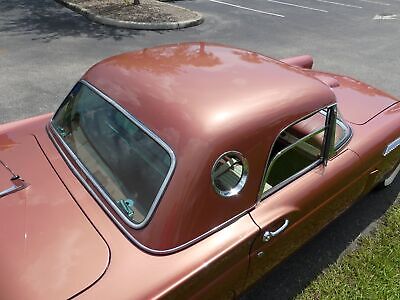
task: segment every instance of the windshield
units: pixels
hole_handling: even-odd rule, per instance
[[[84,166],[87,172],[107,196],[108,200],[121,216],[134,224],[141,224],[155,207],[171,172],[172,166],[172,159],[170,154],[161,144],[154,139],[129,117],[100,95],[91,88],[82,83],[78,83],[63,103],[52,120],[53,127],[64,142]]]

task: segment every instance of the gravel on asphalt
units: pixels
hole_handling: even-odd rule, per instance
[[[65,2],[69,2],[89,11],[90,12],[105,17],[122,21],[126,21],[146,23],[178,22],[197,18],[198,14],[190,10],[158,1],[156,0],[141,0],[139,5],[133,5],[133,0],[64,0]]]

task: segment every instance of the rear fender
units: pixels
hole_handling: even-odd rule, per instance
[[[307,69],[312,69],[313,65],[313,59],[311,55],[301,55],[303,56],[299,56],[281,59],[280,61],[292,66]]]

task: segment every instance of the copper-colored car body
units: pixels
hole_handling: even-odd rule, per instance
[[[83,77],[81,82],[119,106],[169,146],[175,155],[176,165],[160,200],[146,223],[140,228],[131,228],[105,198],[54,129],[49,114],[0,126],[0,193],[10,188],[0,199],[0,267],[0,294],[5,299],[56,299],[74,297],[85,299],[137,299],[189,297],[233,297],[237,295],[308,240],[355,201],[378,184],[392,182],[400,159],[400,101],[352,78],[311,70],[312,58],[306,56],[277,61],[259,54],[235,48],[199,42],[165,46],[128,53],[109,58],[92,67]],[[320,162],[271,192],[266,192],[260,187],[272,155],[272,147],[284,129],[325,108],[328,114],[337,106],[348,135],[343,144],[332,153],[321,154]],[[217,157],[229,151],[238,151],[246,158],[249,172],[244,187],[232,197],[224,197],[217,193],[211,181],[211,172]],[[313,128],[313,124],[305,123],[297,129]],[[16,184],[16,174],[23,180]]]

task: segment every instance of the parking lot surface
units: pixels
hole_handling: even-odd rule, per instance
[[[392,0],[194,0],[178,1],[174,3],[198,11],[204,15],[205,23],[199,26],[176,31],[149,32],[120,29],[96,24],[50,0],[33,1],[25,0],[0,0],[0,124],[55,110],[71,87],[88,68],[99,60],[115,54],[160,44],[200,40],[222,43],[252,50],[277,58],[311,53],[315,60],[315,68],[351,76],[378,87],[396,96],[400,97],[400,0]],[[381,216],[395,200],[400,190],[400,183],[398,179],[389,190],[371,193],[326,229],[320,235],[281,265],[241,298],[246,299],[290,299],[298,293],[327,266],[336,260],[352,241],[372,222]]]
[[[205,23],[199,26],[177,31],[152,32],[124,30],[96,24],[50,0],[35,1],[19,0],[12,1],[0,0],[1,11],[0,16],[0,82],[1,100],[0,123],[54,110],[70,87],[87,68],[102,58],[122,52],[165,43],[202,40],[223,43],[256,51],[276,58],[304,54],[312,54],[316,62],[316,68],[344,74],[358,78],[398,96],[400,95],[399,75],[400,19],[400,0],[339,0],[335,1],[321,0],[251,0],[247,1],[231,0],[198,0],[176,1],[179,5],[197,10],[205,15]],[[389,15],[393,19],[375,20],[376,16],[382,14]]]

